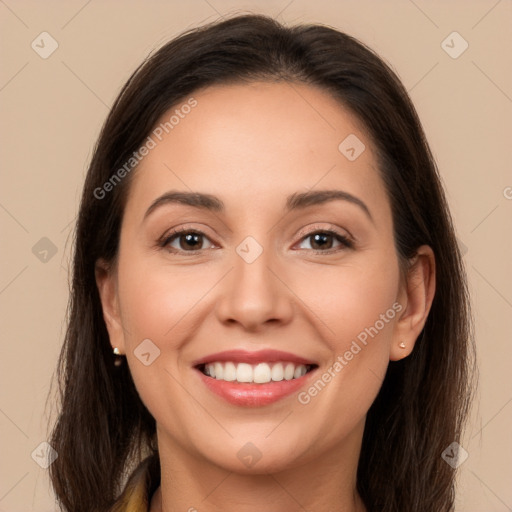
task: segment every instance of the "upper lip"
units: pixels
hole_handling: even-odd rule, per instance
[[[315,362],[288,352],[266,349],[267,350],[249,351],[237,349],[233,349],[210,354],[199,359],[193,362],[193,366],[198,366],[209,363],[225,361],[238,362],[254,364],[265,362],[285,361],[297,364],[312,365],[316,364]]]

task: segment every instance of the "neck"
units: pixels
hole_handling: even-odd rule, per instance
[[[224,512],[228,510],[236,510],[240,512],[259,512],[264,509],[274,512],[291,512],[309,510],[317,512],[366,512],[364,505],[356,490],[356,476],[363,425],[351,433],[352,439],[345,439],[345,443],[300,465],[278,471],[263,470],[256,474],[242,474],[224,469],[206,460],[193,457],[159,430],[158,436],[161,470],[161,485],[154,494],[151,503],[150,512],[174,512],[181,511],[198,512]]]

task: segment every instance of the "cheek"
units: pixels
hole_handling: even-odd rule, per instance
[[[121,314],[125,336],[127,359],[133,379],[141,400],[155,418],[166,417],[173,429],[178,429],[180,420],[187,417],[186,409],[190,407],[190,396],[183,389],[176,377],[181,369],[180,358],[182,345],[193,336],[200,323],[194,315],[198,307],[198,300],[203,297],[212,285],[207,275],[200,276],[197,271],[179,269],[173,273],[168,267],[149,264],[150,258],[137,258],[132,254],[124,261],[120,259],[118,272],[119,278],[119,291]],[[149,353],[149,364],[146,365],[141,357],[142,353]],[[168,416],[166,412],[171,407],[180,414]]]
[[[321,321],[324,340],[328,343],[332,359],[320,372],[315,382],[298,396],[298,403],[312,416],[318,418],[332,417],[332,423],[318,426],[326,443],[335,442],[340,432],[347,434],[365,415],[378,394],[389,363],[389,352],[394,326],[401,308],[397,301],[399,277],[398,264],[391,259],[371,262],[369,258],[363,269],[350,266],[337,267],[328,273],[324,272],[309,278],[316,286],[309,291],[309,304]],[[307,287],[302,288],[303,297]]]
[[[205,294],[208,288],[208,276],[201,277],[199,272],[191,267],[181,267],[174,271],[169,267],[158,265],[150,265],[147,257],[138,259],[130,256],[130,261],[126,261],[124,265],[120,262],[119,271],[119,291],[122,319],[128,338],[128,342],[132,347],[144,338],[154,339],[158,345],[160,340],[166,339],[166,345],[179,338],[176,334],[182,330],[182,325],[186,324],[187,314],[194,308],[201,296]]]
[[[396,312],[393,308],[399,289],[399,272],[396,260],[380,258],[365,258],[363,264],[333,266],[328,270],[324,268],[315,273],[310,273],[305,281],[297,285],[300,295],[323,323],[325,327],[324,331],[336,353],[342,353],[349,349],[352,341],[358,338],[362,340],[369,329],[378,338],[384,342],[391,334]],[[376,326],[378,331],[378,337],[371,328]]]

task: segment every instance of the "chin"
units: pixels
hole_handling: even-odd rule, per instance
[[[297,467],[297,455],[298,453],[297,444],[292,444],[284,447],[282,443],[271,443],[267,440],[262,439],[262,443],[247,441],[244,443],[235,443],[235,446],[224,447],[219,453],[208,453],[208,459],[215,465],[221,467],[225,470],[239,474],[254,475],[262,475],[281,472]]]

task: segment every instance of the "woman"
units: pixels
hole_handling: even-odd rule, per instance
[[[398,78],[378,56],[355,39],[327,27],[314,25],[286,28],[266,16],[244,15],[190,31],[162,47],[135,71],[115,101],[98,141],[84,187],[76,234],[69,325],[59,364],[62,407],[49,444],[60,454],[50,468],[51,482],[64,511],[268,510],[451,512],[454,506],[455,470],[440,456],[450,444],[459,441],[470,403],[473,350],[465,274],[440,180],[416,112]]]

